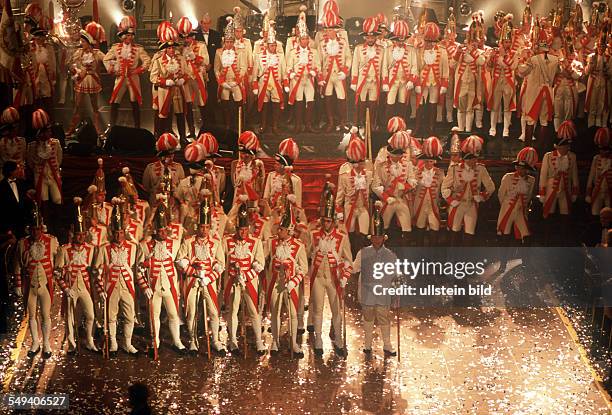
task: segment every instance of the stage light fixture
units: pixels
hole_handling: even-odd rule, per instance
[[[122,0],[121,2],[121,6],[124,11],[129,13],[133,12],[136,6],[136,1],[134,0]]]

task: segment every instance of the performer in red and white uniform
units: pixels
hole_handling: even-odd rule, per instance
[[[156,147],[158,160],[147,165],[142,176],[142,184],[144,189],[149,195],[149,204],[152,205],[156,202],[158,193],[166,193],[172,196],[180,181],[185,177],[184,170],[181,164],[174,161],[174,156],[179,144],[178,139],[170,133],[165,133],[160,136],[156,143]],[[174,202],[170,198],[170,207],[176,210]],[[173,217],[179,218],[178,210]]]
[[[357,125],[363,125],[365,121],[365,115],[366,107],[369,108],[372,125],[376,127],[376,109],[380,94],[383,72],[384,74],[385,56],[385,49],[376,42],[376,36],[379,34],[377,22],[375,18],[370,17],[365,19],[363,23],[363,31],[361,34],[365,39],[364,44],[359,44],[355,47],[352,62],[350,87],[355,93],[355,100],[357,107]]]
[[[49,30],[51,29],[51,23],[48,17],[43,16],[36,27],[30,32],[33,38],[30,47],[32,59],[33,81],[32,83],[34,100],[35,104],[49,114],[53,114],[53,98],[55,86],[57,78],[56,67],[56,58],[54,49],[52,44],[48,39]]]
[[[327,191],[324,196],[324,203],[321,215],[321,227],[311,232],[312,249],[311,251],[310,288],[309,325],[311,321],[314,326],[314,352],[317,357],[323,354],[322,326],[324,302],[327,295],[332,315],[333,336],[332,341],[336,353],[341,356],[346,356],[344,345],[342,328],[342,310],[345,288],[352,271],[352,254],[347,234],[342,232],[336,228],[335,217],[335,202],[333,192]]]
[[[263,197],[269,210],[269,215],[272,223],[278,223],[287,208],[287,205],[291,204],[295,216],[306,221],[306,218],[302,208],[302,180],[298,175],[293,173],[293,165],[299,156],[299,146],[291,137],[282,141],[279,145],[279,151],[274,156],[276,163],[276,169],[268,173],[265,184]],[[268,211],[264,214],[268,215]]]
[[[414,167],[409,157],[405,157],[406,150],[410,148],[410,135],[403,131],[397,131],[391,138],[387,147],[388,154],[387,159],[384,163],[377,165],[374,175],[372,186],[372,190],[383,202],[382,213],[386,230],[390,227],[392,218],[396,216],[401,227],[402,237],[406,238],[412,229],[411,213],[408,193],[414,191],[417,184],[414,171]]]
[[[480,40],[478,36],[480,31],[478,20],[473,18],[464,45],[459,46],[453,58],[455,62],[454,91],[453,105],[457,110],[458,127],[460,131],[471,132],[475,114],[475,107],[479,106],[482,93],[480,89],[482,85],[479,79],[485,60],[484,53],[478,47]]]
[[[160,132],[172,132],[172,114],[174,114],[181,143],[187,143],[185,123],[185,115],[187,95],[183,85],[194,79],[192,67],[187,64],[184,56],[179,52],[178,43],[178,32],[174,27],[165,25],[162,21],[159,36],[161,52],[151,64],[150,82],[157,87],[157,102]]]
[[[538,156],[536,150],[531,147],[525,147],[518,152],[516,159],[513,163],[515,166],[515,171],[510,173],[506,173],[502,178],[498,192],[498,196],[500,203],[500,209],[497,222],[497,235],[504,235],[514,234],[515,239],[524,241],[531,233],[528,227],[528,214],[531,201],[533,197],[535,182],[535,177],[527,173],[532,172],[536,172],[536,164],[538,161]]]
[[[56,261],[56,266],[60,271],[58,283],[68,302],[67,313],[67,322],[69,351],[75,351],[77,347],[74,336],[76,305],[81,305],[85,319],[86,337],[86,348],[91,351],[98,351],[93,339],[94,309],[92,298],[94,290],[105,301],[106,297],[100,276],[96,273],[89,274],[93,268],[95,257],[95,246],[85,241],[86,236],[85,221],[81,211],[82,198],[75,197],[74,202],[76,211],[72,231],[73,235],[72,242],[61,246]]]
[[[562,123],[557,132],[557,142],[555,145],[555,150],[548,152],[543,156],[539,180],[539,198],[543,205],[543,217],[546,218],[555,212],[558,205],[560,215],[569,215],[572,203],[576,201],[579,191],[578,171],[575,154],[569,150],[573,139],[576,137],[576,130],[573,122],[568,120]]]
[[[249,222],[246,204],[242,203],[238,210],[236,232],[224,240],[224,250],[226,255],[227,273],[224,284],[223,291],[224,302],[228,307],[226,318],[228,325],[228,349],[234,354],[240,353],[237,340],[238,312],[240,307],[246,307],[246,311],[250,318],[256,343],[257,354],[262,355],[266,353],[266,348],[261,338],[261,321],[258,309],[258,293],[259,275],[264,268],[265,258],[261,240],[253,237],[249,232]],[[244,320],[240,324],[247,324]]]
[[[346,91],[346,78],[350,75],[349,73],[352,63],[352,57],[349,45],[346,39],[337,33],[341,28],[341,20],[338,13],[331,9],[323,14],[323,37],[318,45],[318,50],[321,61],[321,72],[322,78],[325,83],[323,87],[323,96],[327,121],[325,132],[332,132],[336,126],[342,126],[346,124],[347,112]],[[336,100],[334,103],[334,94]]]
[[[74,111],[69,129],[66,134],[71,136],[81,118],[82,102],[83,95],[89,97],[92,109],[92,119],[98,135],[102,134],[103,130],[100,115],[98,108],[98,98],[99,94],[102,90],[102,85],[100,77],[100,71],[105,55],[97,47],[101,38],[105,36],[103,27],[95,22],[90,22],[80,33],[80,41],[81,47],[73,53],[69,62],[68,62],[73,81],[75,94],[74,105]]]
[[[240,197],[244,194],[248,200],[258,205],[259,199],[263,196],[265,175],[265,169],[262,161],[256,158],[256,153],[260,147],[258,137],[251,131],[244,131],[238,139],[239,159],[232,162],[231,169],[231,177],[234,190],[233,205],[228,215],[229,220],[234,223],[238,208],[241,204]]]
[[[17,109],[12,107],[5,108],[0,117],[0,171],[5,161],[13,161],[22,166],[25,166],[27,145],[25,138],[18,136],[19,123],[20,119],[19,113]]]
[[[488,61],[488,67],[491,74],[492,81],[491,90],[487,104],[490,114],[490,126],[489,135],[494,136],[497,134],[497,123],[503,118],[503,128],[502,137],[509,137],[509,130],[513,111],[516,111],[516,95],[517,87],[515,73],[519,63],[520,51],[519,49],[518,34],[513,36],[512,21],[512,15],[505,15],[500,31],[498,47],[493,49],[490,57]]]
[[[273,338],[271,348],[271,355],[278,354],[279,350],[281,321],[281,311],[283,304],[287,308],[290,321],[290,332],[293,357],[303,358],[304,354],[297,340],[298,326],[298,312],[301,292],[300,288],[306,275],[308,275],[308,261],[305,246],[301,241],[293,236],[293,230],[295,226],[295,217],[292,213],[292,209],[289,205],[280,220],[277,236],[270,240],[269,246],[270,257],[268,275],[270,279],[267,283],[266,298],[266,304],[270,306],[271,316],[271,328]]]
[[[108,73],[116,76],[115,81],[110,100],[111,107],[110,124],[112,126],[116,124],[119,108],[125,93],[128,92],[131,105],[135,128],[140,128],[140,107],[142,104],[142,96],[140,82],[140,75],[148,70],[151,63],[151,59],[142,46],[134,43],[134,38],[136,26],[136,19],[132,16],[124,16],[120,22],[118,36],[122,41],[114,44],[107,53],[104,59],[104,64]]]
[[[415,85],[415,91],[417,94],[417,107],[421,107],[421,124],[425,129],[432,130],[433,128],[436,115],[436,106],[441,99],[445,99],[444,96],[447,92],[449,75],[449,60],[445,47],[438,43],[440,33],[440,29],[436,23],[432,22],[427,22],[424,27],[423,37],[424,41],[423,47],[419,48],[418,63],[420,68],[417,82]]]
[[[584,76],[584,67],[582,63],[575,59],[575,53],[570,50],[566,56],[562,56],[559,61],[560,69],[555,79],[554,86],[554,124],[556,132],[563,121],[572,120],[576,117],[578,108],[579,87],[578,80]]]
[[[596,154],[593,158],[590,169],[586,187],[586,201],[591,204],[591,211],[592,215],[599,215],[600,211],[603,207],[611,207],[612,177],[612,167],[610,147],[610,132],[609,128],[602,127],[597,130],[594,139],[595,143],[599,150],[599,154]]]
[[[357,131],[353,131],[350,140],[346,149],[346,156],[350,167],[348,171],[339,173],[338,182],[338,188],[336,196],[336,209],[338,221],[344,222],[346,229],[349,233],[357,233],[361,234],[363,240],[369,231],[370,214],[369,216],[369,193],[373,178],[373,174],[372,170],[367,168],[365,160],[367,156],[365,142],[357,135]]]
[[[299,133],[304,131],[311,132],[315,132],[312,125],[313,119],[313,114],[314,98],[317,87],[322,87],[324,83],[320,70],[321,64],[318,51],[311,46],[312,41],[309,35],[307,26],[305,13],[301,11],[296,28],[299,42],[295,47],[286,53],[287,76],[289,80],[288,105],[295,105],[295,127],[294,132]]]
[[[29,317],[29,326],[32,339],[32,344],[28,352],[28,357],[33,358],[41,349],[38,313],[40,312],[41,321],[43,358],[48,359],[52,356],[50,339],[51,327],[51,309],[54,292],[54,279],[55,261],[59,248],[58,240],[53,236],[44,232],[44,225],[41,214],[37,206],[35,205],[29,236],[19,240],[14,260],[14,269],[16,292],[18,297],[24,297]]]
[[[173,349],[180,354],[185,352],[187,348],[181,343],[180,334],[179,302],[180,290],[177,271],[174,263],[176,259],[181,245],[181,241],[170,237],[170,231],[168,227],[170,220],[169,216],[170,211],[163,201],[157,206],[153,219],[155,234],[149,241],[140,244],[143,262],[139,265],[143,272],[147,272],[148,282],[144,293],[152,302],[154,326],[156,344],[159,345],[160,317],[162,302],[168,317],[169,330],[172,338]],[[145,278],[141,273],[138,278]]]
[[[436,166],[436,162],[440,160],[443,150],[440,140],[436,137],[432,136],[423,141],[423,150],[419,158],[423,161],[418,167],[415,174],[417,183],[415,198],[413,205],[414,211],[413,217],[417,228],[423,230],[438,231],[440,228],[440,215],[438,205],[439,203],[440,189],[444,176],[443,170]],[[426,246],[422,244],[417,244],[420,246]],[[422,232],[418,232],[423,236]]]
[[[526,119],[525,141],[528,141],[533,138],[533,134],[537,121],[543,127],[548,126],[548,122],[552,120],[554,112],[553,99],[553,84],[556,74],[559,69],[559,61],[557,57],[549,53],[549,47],[550,39],[545,31],[537,23],[534,32],[538,36],[533,40],[536,42],[537,50],[536,54],[532,56],[518,67],[518,73],[524,77],[524,86],[521,92],[521,108]]]
[[[461,143],[461,149],[463,153],[463,161],[459,164],[451,166],[441,185],[441,194],[449,204],[449,210],[447,223],[449,229],[456,233],[463,229],[466,235],[474,236],[478,217],[478,207],[491,196],[496,188],[484,164],[476,163],[482,149],[483,139],[472,134]]]
[[[397,20],[394,25],[392,38],[393,43],[391,47],[386,48],[385,65],[383,74],[382,87],[383,91],[387,92],[386,120],[395,115],[405,116],[405,104],[409,101],[414,89],[415,82],[418,76],[417,58],[417,54],[414,47],[405,41],[411,36],[407,21],[402,20]]]
[[[606,36],[601,36],[597,43],[596,51],[588,55],[586,65],[585,74],[588,78],[584,109],[588,116],[588,127],[596,126],[605,128],[610,110],[608,107],[609,101],[608,79],[612,76],[612,62],[610,62],[610,56],[607,52]]]
[[[235,46],[235,31],[233,19],[230,15],[225,29],[223,41],[223,47],[217,50],[214,61],[214,72],[219,85],[218,96],[222,111],[226,130],[229,130],[231,124],[234,118],[232,116],[232,104],[230,100],[231,98],[236,105],[241,105],[246,98],[244,81],[247,76],[248,64],[247,59],[247,55],[238,51]]]
[[[266,46],[261,52],[255,55],[253,66],[253,81],[252,88],[253,92],[257,99],[257,109],[261,114],[261,123],[259,133],[267,132],[269,123],[271,125],[271,129],[274,134],[278,134],[278,122],[281,115],[280,111],[284,109],[284,96],[283,92],[284,88],[288,90],[287,82],[285,61],[281,52],[278,47],[275,35],[274,29],[269,29]]]
[[[197,300],[198,294],[204,298],[204,305],[207,309],[207,315],[210,322],[210,334],[212,338],[211,346],[219,355],[225,355],[225,349],[219,340],[219,321],[220,309],[218,289],[218,285],[225,268],[225,255],[223,249],[223,244],[219,237],[211,233],[213,207],[211,202],[213,198],[205,198],[199,208],[197,230],[196,235],[183,241],[178,257],[177,265],[185,272],[186,278],[183,287],[183,295],[186,300],[186,319],[190,340],[189,351],[198,351],[195,338],[198,334],[193,332],[194,326],[194,319],[199,317],[196,313],[199,307]]]
[[[184,42],[182,55],[187,65],[191,70],[192,77],[183,85],[183,89],[186,103],[185,114],[190,136],[195,139],[196,135],[193,113],[193,104],[197,105],[199,109],[201,119],[200,124],[200,130],[204,129],[204,121],[205,107],[207,100],[208,69],[210,66],[209,56],[205,42],[196,41],[195,36],[197,32],[193,30],[192,23],[188,17],[182,17],[177,24],[177,30]]]
[[[118,349],[116,336],[117,328],[117,319],[120,309],[124,324],[123,328],[124,344],[123,350],[130,354],[137,354],[138,350],[133,346],[131,342],[135,318],[135,307],[134,303],[136,282],[144,291],[147,287],[146,282],[141,278],[135,279],[133,269],[138,264],[142,262],[142,253],[135,242],[127,240],[125,236],[125,218],[121,211],[120,207],[116,204],[112,217],[111,223],[109,227],[112,233],[112,241],[101,246],[98,250],[95,265],[104,282],[104,288],[107,300],[108,316],[108,327],[110,340],[109,351],[115,353]]]
[[[37,109],[32,116],[32,126],[36,131],[37,136],[35,141],[29,143],[27,149],[27,165],[34,171],[34,181],[36,192],[36,197],[39,202],[46,202],[50,200],[57,205],[62,203],[62,197],[61,188],[62,184],[60,167],[62,163],[63,153],[61,145],[58,139],[52,137],[51,122],[49,115],[43,109]]]
[[[455,73],[456,61],[452,59],[455,55],[460,44],[456,40],[456,20],[453,7],[449,7],[449,14],[445,31],[445,36],[440,43],[446,50],[449,63],[449,72],[448,89],[444,101],[438,103],[437,110],[436,122],[442,122],[444,108],[446,111],[446,120],[449,124],[453,122],[453,107],[455,79]],[[411,101],[411,107],[413,104],[412,99]]]
[[[103,168],[103,161],[100,157],[98,160],[98,168],[95,174],[93,182],[87,189],[89,195],[88,199],[88,213],[93,224],[99,224],[105,226],[109,226],[112,216],[113,207],[110,203],[106,202],[106,193],[105,176]]]

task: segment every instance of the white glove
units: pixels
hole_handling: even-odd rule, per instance
[[[287,284],[286,286],[286,290],[289,292],[293,291],[296,287],[296,283],[295,285],[294,281],[290,280]]]
[[[441,87],[440,90],[440,94],[445,94],[447,91],[447,87]]]
[[[387,200],[387,204],[392,204],[396,202],[396,198],[394,197],[388,197]]]
[[[181,78],[177,80],[176,84],[179,86],[181,86],[185,84],[185,79]]]
[[[414,89],[417,94],[420,94],[421,92],[421,88],[418,84]]]
[[[340,284],[341,288],[345,288],[347,284],[347,279],[343,278],[340,278]]]
[[[226,82],[225,82],[223,83],[222,84],[222,88],[225,89],[231,89],[230,85]]]
[[[165,82],[165,86],[170,87],[174,86],[175,84],[173,80],[169,79],[168,78]]]
[[[484,201],[484,198],[480,195],[475,195],[474,197],[474,201],[480,203]]]
[[[22,289],[19,287],[18,286],[15,290],[15,292],[18,297],[22,297],[23,296]]]
[[[238,84],[236,82],[232,81],[227,84],[231,87],[229,88],[233,88],[237,86]]]
[[[388,92],[390,88],[389,89],[389,85],[385,84],[382,86],[382,90],[385,92]]]
[[[206,286],[210,284],[211,282],[210,278],[208,276],[204,276],[200,281],[202,286]]]
[[[591,196],[586,196],[585,199],[586,202],[590,204],[592,201],[592,200]]]
[[[253,261],[252,266],[251,266],[254,271],[255,269],[255,272],[260,273],[262,270],[263,272],[263,266],[256,261]]]
[[[380,197],[383,193],[384,191],[384,187],[382,186],[377,186],[372,189],[376,195]]]
[[[291,80],[295,78],[296,75],[295,72],[291,72],[289,75],[289,79],[291,79]]]
[[[577,198],[577,195],[572,195],[571,198],[572,202],[576,202]]]
[[[70,288],[66,288],[64,291],[64,294],[67,296],[71,296],[72,290]]]
[[[237,279],[238,283],[243,286],[246,284],[246,279],[244,275],[242,274],[240,274]]]
[[[342,81],[346,79],[346,74],[343,72],[338,72],[337,76],[338,80]]]
[[[151,288],[146,288],[144,292],[144,293],[147,298],[147,299],[151,299],[153,296],[153,290],[152,292]]]
[[[205,277],[205,273],[204,270],[199,270],[197,274],[197,275],[199,279],[203,279]]]
[[[312,71],[309,71],[310,76],[314,78],[315,76],[316,78],[316,72],[314,70],[310,70]]]
[[[100,298],[105,301],[106,301],[107,297],[107,296],[106,292],[102,292],[101,294],[100,292]]]
[[[409,90],[411,90],[415,88],[414,83],[412,81],[408,81],[406,85],[406,89]]]
[[[453,200],[450,204],[451,207],[456,207],[461,203],[457,200]]]
[[[182,269],[180,270],[185,270],[187,267],[189,263],[189,261],[185,258],[183,258],[178,261],[177,262],[178,267]]]
[[[253,92],[253,94],[257,96],[259,94],[259,90],[258,89],[254,89]]]
[[[289,93],[290,89],[288,86],[285,86],[284,89],[285,92],[288,93]]]
[[[338,212],[340,213],[337,213],[336,217],[339,222],[340,220],[340,222],[344,220],[344,216],[342,212]]]
[[[351,84],[350,88],[351,90],[356,91],[357,87],[357,85],[355,84]]]

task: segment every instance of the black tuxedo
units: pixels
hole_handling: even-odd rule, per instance
[[[25,233],[25,228],[27,221],[27,213],[31,207],[26,195],[25,184],[19,180],[16,181],[19,200],[17,202],[8,180],[6,178],[0,181],[0,205],[2,208],[2,213],[0,216],[0,232],[5,232],[10,229],[17,238],[23,237]]]
[[[218,86],[214,71],[214,60],[217,49],[222,48],[222,37],[220,33],[213,29],[209,29],[208,36],[208,41],[206,45],[209,57],[210,68],[208,71],[209,82],[207,84],[207,96],[208,94],[207,102],[205,109],[206,114],[205,117],[209,125],[215,121],[215,111],[217,104],[217,92]],[[196,40],[203,42],[205,42],[205,38],[201,28],[198,28],[196,35]]]
[[[208,33],[208,43],[206,44],[208,52],[210,65],[211,65],[211,73],[212,71],[212,67],[214,63],[214,59],[216,52],[216,50],[222,47],[222,37],[220,33],[216,30],[210,29]],[[201,28],[199,28],[196,33],[196,40],[203,42],[205,41],[204,33],[203,33]]]

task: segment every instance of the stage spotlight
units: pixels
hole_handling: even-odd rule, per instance
[[[121,2],[121,6],[124,11],[128,13],[129,13],[133,12],[136,6],[136,1],[134,0],[122,0]]]
[[[467,16],[471,14],[472,10],[472,9],[471,5],[467,2],[462,2],[459,7],[460,14],[463,16]]]

